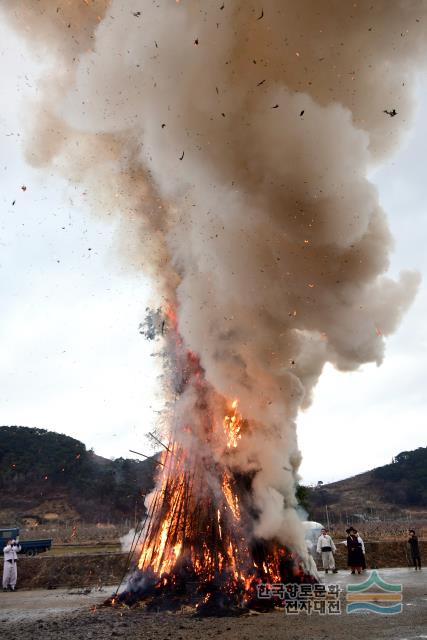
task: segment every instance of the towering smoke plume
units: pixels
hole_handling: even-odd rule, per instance
[[[215,404],[215,397],[239,398],[239,410],[250,425],[234,454],[234,469],[255,474],[252,484],[257,536],[274,537],[301,549],[300,527],[294,511],[294,490],[300,458],[294,424],[299,410],[309,404],[313,389],[327,361],[348,372],[367,362],[381,363],[384,353],[384,337],[392,333],[415,295],[419,276],[411,272],[402,273],[398,283],[386,277],[392,241],[376,190],[367,173],[394,150],[411,117],[414,73],[425,60],[427,13],[424,1],[354,0],[168,0],[124,2],[120,0],[0,0],[4,14],[32,43],[48,68],[38,101],[33,107],[26,155],[35,166],[51,165],[72,181],[84,184],[94,211],[123,218],[122,242],[131,261],[152,275],[164,300],[177,309],[178,327],[186,347],[199,356]],[[184,392],[177,410],[184,424],[191,420],[194,398]]]

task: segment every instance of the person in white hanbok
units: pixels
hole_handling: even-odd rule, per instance
[[[21,545],[20,547],[19,542],[13,539],[9,539],[6,546],[3,549],[4,558],[3,577],[2,586],[3,584],[3,591],[15,591],[17,580],[17,553],[21,551]]]
[[[330,570],[334,573],[338,572],[335,566],[334,554],[336,551],[336,547],[327,529],[323,528],[317,542],[317,552],[321,555],[323,567],[326,574]]]

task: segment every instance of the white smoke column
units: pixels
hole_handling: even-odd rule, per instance
[[[311,394],[326,361],[347,372],[367,362],[382,363],[385,337],[394,331],[416,292],[419,276],[405,271],[397,283],[386,277],[392,242],[375,187],[367,180],[369,171],[395,149],[411,118],[413,74],[425,62],[427,6],[420,0],[402,2],[329,0],[194,0],[143,2],[0,0],[6,16],[34,42],[45,58],[53,60],[28,138],[28,156],[35,165],[51,164],[73,181],[85,183],[96,211],[123,216],[127,253],[157,279],[161,294],[178,304],[179,327],[187,347],[199,354],[209,382],[222,396],[240,398],[240,410],[253,426],[238,449],[236,463],[242,470],[255,470],[254,501],[260,511],[257,534],[297,544],[301,532],[295,512],[294,487],[300,460],[294,423],[300,408],[309,405]]]

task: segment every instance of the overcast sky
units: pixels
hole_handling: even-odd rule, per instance
[[[34,171],[24,160],[24,126],[23,105],[36,93],[39,68],[23,44],[9,29],[0,25],[0,76],[2,85],[0,123],[0,424],[41,427],[77,437],[102,456],[131,456],[129,448],[151,454],[152,450],[144,434],[155,424],[162,401],[158,393],[158,362],[151,356],[152,348],[137,331],[147,305],[155,299],[153,290],[143,273],[132,272],[121,261],[115,246],[115,227],[92,217],[85,204],[84,190],[68,184],[49,172]],[[427,241],[425,155],[427,136],[427,76],[419,77],[418,110],[414,125],[399,154],[372,177],[379,189],[382,204],[388,214],[396,245],[390,272],[395,275],[403,268],[416,268],[424,275],[419,294],[397,333],[388,340],[386,360],[380,368],[370,364],[353,373],[344,374],[327,367],[315,393],[314,404],[299,418],[299,440],[303,455],[302,476],[304,483],[335,480],[390,462],[398,452],[426,445],[426,416],[427,340],[425,330],[427,306]],[[324,458],[326,429],[332,445]]]

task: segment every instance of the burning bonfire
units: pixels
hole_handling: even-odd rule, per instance
[[[257,512],[253,504],[251,486],[253,475],[239,472],[235,459],[241,442],[251,427],[240,413],[238,400],[229,401],[219,397],[206,380],[198,358],[191,352],[185,351],[173,318],[174,365],[180,371],[174,388],[180,397],[192,397],[192,419],[185,423],[176,422],[160,458],[156,488],[147,498],[147,513],[138,537],[134,536],[130,557],[136,555],[125,590],[109,599],[106,604],[131,606],[143,601],[152,609],[165,608],[174,609],[186,604],[195,606],[199,615],[241,613],[249,609],[267,610],[276,604],[275,600],[263,601],[258,598],[258,589],[262,584],[316,581],[305,570],[300,557],[275,541],[256,538],[252,526],[257,519]],[[213,407],[223,406],[222,417]]]

